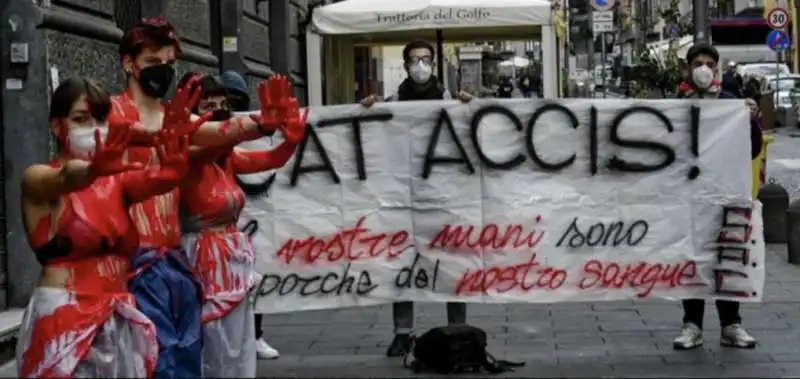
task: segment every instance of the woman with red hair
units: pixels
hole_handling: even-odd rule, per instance
[[[77,377],[149,377],[153,374],[158,352],[154,324],[135,307],[135,301],[127,289],[130,260],[139,245],[139,237],[128,211],[130,205],[173,189],[187,172],[188,140],[165,128],[157,137],[156,143],[160,164],[153,166],[122,162],[122,156],[131,137],[131,129],[124,127],[108,128],[106,120],[111,110],[109,95],[88,79],[72,78],[62,83],[52,96],[50,114],[51,128],[58,141],[61,154],[49,164],[38,164],[27,168],[22,178],[23,198],[23,217],[31,247],[42,266],[41,277],[24,316],[17,346],[18,376],[28,378]],[[190,103],[188,95],[181,92],[168,110],[167,121],[174,126],[190,122],[188,112],[184,111]]]

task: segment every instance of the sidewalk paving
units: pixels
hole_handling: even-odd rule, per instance
[[[489,349],[498,359],[526,361],[526,366],[514,372],[500,375],[504,377],[754,377],[800,377],[800,269],[786,263],[785,245],[771,245],[767,257],[767,277],[765,302],[757,304],[742,304],[743,325],[760,341],[755,350],[742,350],[719,347],[719,327],[713,303],[706,304],[706,346],[692,351],[673,351],[672,342],[680,326],[682,312],[679,303],[656,300],[584,303],[489,305],[468,305],[468,323],[484,328],[490,334]],[[391,338],[391,305],[271,315],[265,316],[265,337],[283,354],[277,361],[259,361],[259,377],[414,377],[413,372],[402,367],[401,359],[386,358],[383,354]],[[444,304],[417,304],[417,331],[446,323]]]

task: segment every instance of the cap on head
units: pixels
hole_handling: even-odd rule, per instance
[[[220,81],[222,82],[223,86],[232,91],[237,91],[241,94],[247,95],[248,91],[246,82],[242,76],[238,73],[231,70],[223,72],[220,76]]]

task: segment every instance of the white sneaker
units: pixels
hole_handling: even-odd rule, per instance
[[[756,339],[749,334],[740,324],[733,324],[726,327],[721,330],[720,344],[727,347],[746,348],[756,348]]]
[[[693,323],[685,323],[681,329],[680,335],[673,340],[673,348],[677,350],[686,350],[695,348],[701,346],[703,343],[703,337],[702,330],[698,326]]]
[[[256,348],[257,358],[260,359],[267,360],[271,359],[275,359],[279,357],[279,352],[275,349],[270,346],[263,338],[256,339]]]

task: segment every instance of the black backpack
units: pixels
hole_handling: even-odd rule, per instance
[[[451,374],[467,372],[478,372],[482,369],[494,374],[513,371],[513,367],[521,367],[525,364],[494,359],[487,351],[487,333],[479,328],[464,324],[433,328],[418,337],[413,337],[411,349],[414,358],[413,362],[408,362],[408,355],[404,359],[405,365],[416,372],[429,371],[445,374]]]

